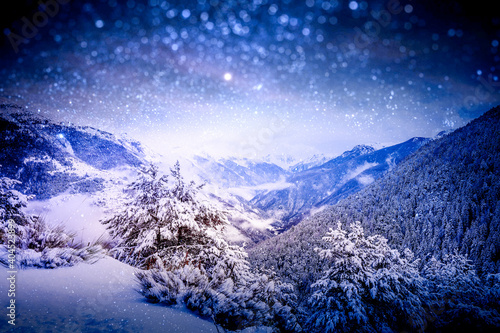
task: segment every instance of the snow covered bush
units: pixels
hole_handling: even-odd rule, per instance
[[[264,274],[258,274],[250,271],[243,252],[236,247],[230,246],[223,253],[216,254],[213,252],[209,255],[210,259],[202,264],[189,262],[174,268],[155,269],[139,271],[136,275],[140,285],[140,291],[150,302],[170,305],[183,303],[188,308],[203,317],[210,318],[216,323],[227,329],[236,330],[251,326],[267,325],[284,332],[300,332],[301,328],[295,316],[295,297],[292,286]]]
[[[471,262],[465,256],[455,253],[445,255],[441,261],[431,258],[423,269],[423,275],[426,279],[432,300],[430,316],[430,327],[434,330],[440,331],[444,329],[449,330],[462,330],[470,331],[475,330],[486,331],[498,329],[500,322],[499,306],[500,302],[500,284],[497,275],[489,275],[485,285],[479,278]]]
[[[251,294],[248,289],[252,278],[242,251],[226,244],[217,244],[220,246],[200,246],[196,255],[189,255],[187,250],[194,247],[187,247],[184,255],[173,256],[171,262],[176,264],[170,264],[165,267],[138,272],[137,276],[140,282],[142,294],[151,302],[159,302],[169,305],[183,302],[189,309],[198,313],[202,316],[212,318],[220,325],[233,329],[249,326],[253,322],[257,322],[265,311],[259,311],[254,303],[251,310],[250,304],[245,304],[251,299]],[[264,304],[262,310],[268,310]]]
[[[400,330],[416,331],[425,328],[425,312],[422,300],[426,298],[426,290],[423,279],[419,273],[411,252],[407,251],[402,255],[388,246],[386,239],[378,235],[366,237],[360,223],[356,222],[350,226],[350,232],[343,229],[340,223],[323,238],[329,245],[327,249],[319,251],[319,256],[330,261],[329,268],[320,279],[311,286],[314,292],[310,298],[311,316],[306,324],[313,332],[388,332]]]
[[[27,249],[21,250],[16,253],[16,259],[17,267],[22,268],[30,267],[41,268],[47,268],[49,269],[66,266],[73,266],[76,264],[83,262],[93,263],[105,256],[105,253],[101,247],[96,245],[77,249],[65,247],[61,248],[45,248],[41,251],[36,251],[32,249]],[[7,247],[3,246],[0,246],[0,264],[8,267],[8,254]]]
[[[21,209],[26,206],[28,197],[13,189],[18,181],[3,177],[0,181],[0,264],[7,266],[14,264],[19,267],[55,268],[61,266],[70,266],[83,261],[91,262],[100,258],[104,255],[104,250],[98,245],[84,247],[80,244],[74,242],[74,235],[66,232],[62,226],[50,227],[41,217],[24,214]],[[9,250],[15,249],[15,260],[9,260]]]

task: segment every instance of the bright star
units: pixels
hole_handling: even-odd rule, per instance
[[[224,80],[228,81],[232,80],[232,74],[228,72],[224,74]]]

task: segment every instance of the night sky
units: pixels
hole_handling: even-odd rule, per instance
[[[395,0],[359,1],[330,0],[278,1],[271,0],[237,1],[212,0],[184,1],[47,1],[47,7],[37,6],[38,1],[21,3],[10,9],[2,3],[2,42],[0,65],[0,102],[23,105],[30,111],[56,121],[92,126],[118,134],[124,133],[165,154],[174,149],[187,154],[204,152],[215,156],[261,157],[268,154],[304,157],[317,153],[324,153],[332,156],[360,144],[386,145],[401,142],[415,136],[429,137],[462,126],[500,102],[500,17],[487,2],[469,3]]]

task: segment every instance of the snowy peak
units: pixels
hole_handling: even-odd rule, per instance
[[[70,155],[98,169],[107,170],[121,165],[138,166],[143,162],[144,155],[140,144],[131,140],[119,139],[112,134],[101,130],[86,126],[76,126],[71,124],[53,123],[47,120],[38,119],[24,113],[11,113],[0,116],[2,138],[6,144],[10,143],[9,147],[13,148],[17,146],[17,150],[23,154],[44,152],[57,159],[62,159]],[[11,141],[16,137],[23,138],[22,144],[13,145]],[[25,140],[34,140],[33,144]]]
[[[262,161],[254,161],[246,159],[227,158],[215,159],[208,156],[195,156],[191,159],[197,168],[199,176],[208,183],[216,184],[224,188],[227,188],[255,186],[267,183],[274,183],[287,176],[287,172],[277,165]]]
[[[128,140],[116,138],[113,134],[89,127],[82,127],[69,124],[53,123],[47,120],[36,118],[21,112],[7,112],[0,116],[0,145],[2,149],[0,153],[1,168],[0,175],[20,180],[22,184],[20,190],[28,194],[35,194],[38,199],[47,199],[69,190],[75,193],[93,192],[103,188],[103,173],[119,167],[136,168],[145,162],[145,156],[139,143]]]
[[[60,125],[54,125],[47,128],[46,133],[49,135],[54,135],[58,140],[70,145],[75,157],[99,170],[109,170],[124,165],[136,167],[142,164],[140,147],[139,143],[135,146],[131,145],[127,146],[109,133],[100,131],[92,128],[80,127],[75,127]]]
[[[359,157],[370,154],[376,151],[373,147],[366,145],[356,145],[353,149],[346,151],[340,155],[323,163],[316,166],[318,168],[327,169],[334,168],[338,165]]]
[[[298,159],[290,155],[286,154],[281,154],[279,155],[269,155],[265,156],[262,160],[264,162],[276,165],[285,170],[289,170],[292,166],[298,162]]]
[[[376,150],[372,147],[367,145],[356,145],[352,150],[344,152],[344,153],[340,155],[340,157],[345,158],[353,158],[371,153],[375,151]]]
[[[327,162],[330,158],[329,158],[323,154],[315,154],[309,158],[302,160],[299,162],[293,165],[289,168],[291,172],[297,172],[304,171],[323,164]]]

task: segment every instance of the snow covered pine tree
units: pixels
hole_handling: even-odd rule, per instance
[[[180,173],[180,166],[178,162],[171,171],[173,182],[169,182],[168,176],[158,176],[158,168],[154,165],[142,170],[142,175],[139,180],[129,185],[128,190],[131,195],[131,199],[120,213],[103,222],[107,227],[111,235],[119,240],[115,252],[119,259],[139,268],[147,269],[157,267],[161,267],[168,262],[169,265],[175,266],[190,260],[189,256],[195,256],[200,250],[200,246],[207,245],[214,240],[213,232],[220,226],[226,223],[223,216],[210,207],[202,204],[196,198],[196,193],[202,186],[197,186],[192,182],[186,185]]]
[[[217,323],[229,329],[237,329],[249,326],[265,324],[299,328],[290,306],[294,299],[292,287],[252,272],[246,259],[247,254],[241,247],[230,245],[225,239],[223,233],[224,227],[228,222],[224,214],[207,204],[202,203],[198,195],[201,187],[192,182],[187,185],[181,175],[179,161],[171,170],[172,181],[166,176],[159,176],[157,167],[153,165],[142,171],[142,177],[127,188],[131,194],[131,199],[119,214],[103,222],[108,228],[111,235],[118,239],[118,244],[115,250],[117,257],[121,260],[142,269],[137,274],[142,294],[151,302],[159,302],[169,305],[177,303],[185,303],[187,307],[205,317],[211,318]]]
[[[450,331],[497,332],[500,325],[500,315],[498,311],[500,307],[500,283],[495,281],[500,275],[492,274],[487,276],[487,283],[483,283],[478,276],[472,262],[465,256],[456,253],[444,255],[441,261],[432,257],[422,270],[432,298],[429,328],[430,331]]]
[[[425,325],[425,312],[421,299],[425,299],[427,293],[424,282],[417,269],[417,261],[413,261],[413,254],[408,249],[402,257],[399,252],[388,247],[386,239],[378,235],[366,237],[359,221],[350,225],[350,233],[343,229],[340,223],[323,238],[329,244],[329,248],[319,251],[320,257],[331,261],[330,267],[319,280],[312,285],[314,292],[309,301],[312,308],[312,314],[307,324],[313,332],[386,332],[406,330],[413,331],[421,330]]]

